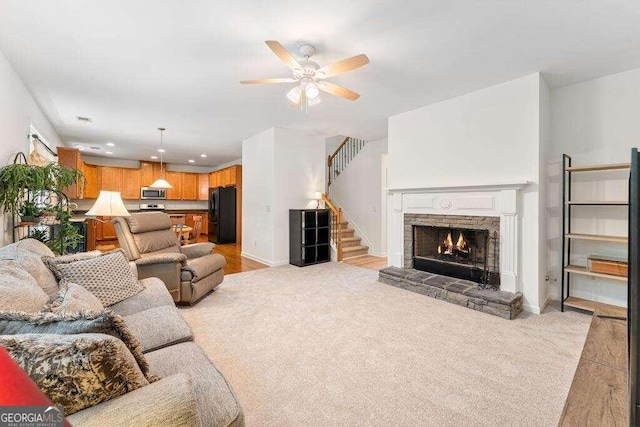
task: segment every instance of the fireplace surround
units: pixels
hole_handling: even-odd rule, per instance
[[[524,181],[507,183],[405,188],[389,188],[387,249],[389,265],[408,268],[411,263],[411,252],[406,249],[412,244],[405,231],[405,214],[425,214],[443,216],[452,215],[494,218],[499,224],[499,243],[498,260],[501,291],[518,292],[520,287],[518,275],[519,271],[519,245],[520,223],[519,213],[521,202],[518,195],[530,183]]]

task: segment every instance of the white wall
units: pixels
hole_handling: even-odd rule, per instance
[[[275,128],[275,161],[274,234],[274,254],[273,263],[277,265],[289,263],[289,209],[315,208],[318,203],[314,200],[314,192],[323,191],[325,184],[325,143],[324,139],[299,130]]]
[[[273,203],[275,195],[275,129],[273,128],[247,139],[242,143],[243,183],[242,201],[243,205],[242,220],[242,254],[264,263],[272,263],[274,259],[274,218]]]
[[[300,209],[308,207],[315,207],[314,192],[323,190],[325,177],[325,140],[302,131],[278,128],[273,128],[243,142],[243,234],[242,243],[243,255],[269,265],[281,265],[289,262],[289,209]]]
[[[640,109],[640,69],[637,69],[552,90],[550,99],[551,111],[551,143],[547,154],[549,191],[547,201],[548,223],[548,259],[550,282],[550,293],[559,299],[561,271],[561,161],[563,153],[571,155],[574,166],[609,163],[629,163],[631,148],[640,146],[640,121],[637,116]],[[628,170],[574,175],[574,200],[600,199],[627,200]],[[574,207],[573,231],[579,232],[627,236],[627,213],[625,208],[615,207]],[[572,295],[622,306],[626,306],[626,283],[582,277],[574,275],[572,279]],[[606,253],[627,256],[626,246],[622,244],[597,244],[585,242],[573,243],[572,252],[572,262],[585,264],[587,255]]]
[[[31,123],[43,137],[53,146],[61,145],[60,138],[40,109],[20,78],[10,64],[4,54],[0,50],[0,165],[3,166],[13,161],[15,154],[21,151],[27,154],[29,145],[28,138]],[[0,223],[0,247],[11,242],[11,231],[7,223],[8,217],[2,216]]]
[[[526,311],[539,312],[544,306],[544,276],[540,277],[540,234],[539,219],[541,112],[541,76],[538,73],[390,117],[388,144],[389,154],[388,185],[390,189],[458,186],[526,181],[532,182],[521,193],[519,201],[519,248],[518,290],[523,292]],[[389,262],[399,266],[401,253],[389,253]],[[391,242],[391,228],[396,226],[389,220],[389,241]]]
[[[363,244],[369,246],[369,253],[378,256],[386,256],[386,228],[383,228],[383,217],[385,213],[383,207],[383,157],[387,152],[387,139],[368,142],[332,184],[329,190],[330,197],[344,212],[351,227],[355,228],[357,236],[363,238]]]

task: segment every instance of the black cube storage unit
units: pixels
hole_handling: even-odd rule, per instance
[[[328,209],[314,209],[296,210],[292,209],[290,212],[290,263],[300,267],[330,261],[330,214]]]

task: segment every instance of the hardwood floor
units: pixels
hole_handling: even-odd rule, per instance
[[[627,327],[626,320],[620,320],[597,316],[602,312],[596,310],[570,390],[568,394],[563,413],[559,425],[564,426],[589,425],[616,426],[626,426],[628,417],[627,386]],[[605,315],[617,315],[626,313],[609,313]]]
[[[269,266],[241,256],[241,244],[237,244],[217,244],[213,252],[223,255],[227,259],[227,264],[224,268],[225,275],[265,268]]]
[[[357,257],[350,258],[343,260],[343,263],[355,266],[369,269],[377,271],[388,266],[387,261],[387,257],[378,257],[370,255],[366,255]]]

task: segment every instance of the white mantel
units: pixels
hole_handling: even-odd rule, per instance
[[[404,266],[404,214],[458,215],[473,216],[491,216],[500,217],[500,263],[501,289],[512,292],[518,292],[518,192],[528,185],[527,181],[481,184],[458,186],[439,186],[416,188],[388,189],[390,199],[388,217],[388,257],[390,265],[400,267]]]

